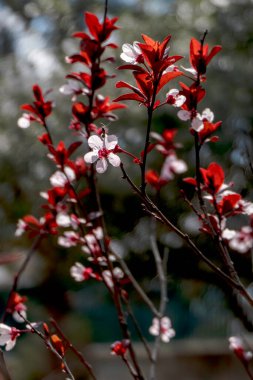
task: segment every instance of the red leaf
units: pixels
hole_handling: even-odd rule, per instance
[[[85,12],[85,21],[88,28],[90,32],[95,38],[97,41],[99,38],[99,37],[98,33],[101,28],[101,24],[100,24],[98,19],[96,15],[92,13],[88,12]]]
[[[147,72],[146,71],[143,67],[137,65],[131,64],[126,64],[128,65],[123,65],[118,67],[118,70],[129,70],[127,69],[131,70],[143,72]]]
[[[157,93],[170,81],[177,77],[182,75],[183,73],[179,71],[180,72],[176,71],[175,72],[173,71],[174,72],[169,72],[163,75],[162,76],[160,81],[159,84],[157,91]]]
[[[144,103],[145,102],[145,98],[142,96],[140,96],[134,93],[127,93],[129,94],[125,94],[120,96],[113,100],[113,102],[116,102],[124,100],[133,100],[137,101],[141,103]]]

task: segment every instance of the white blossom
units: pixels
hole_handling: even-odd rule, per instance
[[[50,182],[52,186],[57,187],[63,187],[69,182],[70,182],[74,181],[76,177],[73,169],[67,166],[64,168],[64,172],[63,172],[59,170],[54,173],[50,178]]]
[[[25,232],[27,225],[28,224],[21,219],[19,219],[17,225],[16,231],[15,232],[15,236],[19,237],[20,236]]]
[[[2,323],[0,323],[0,345],[5,345],[6,352],[12,349],[15,346],[17,337],[20,335],[18,330],[16,328],[12,327],[10,327]]]
[[[108,287],[112,289],[114,287],[114,283],[112,277],[111,271],[109,270],[105,270],[102,272],[102,276],[104,280]],[[115,267],[112,272],[113,272],[113,277],[117,280],[119,280],[123,278],[124,277],[124,273],[121,268],[117,267]]]
[[[118,138],[114,135],[105,135],[103,139],[96,135],[91,135],[88,140],[88,144],[92,150],[86,154],[85,153],[84,160],[88,163],[96,163],[96,171],[99,173],[104,173],[108,166],[107,159],[111,165],[115,167],[119,166],[121,161],[119,157],[113,152],[114,149],[118,143]]]
[[[128,43],[123,44],[122,49],[123,52],[122,52],[120,56],[122,60],[128,63],[132,64],[136,64],[138,61],[138,57],[142,54],[141,50],[139,46],[139,42],[138,41],[134,41],[132,45]]]
[[[160,319],[159,319],[155,317],[152,321],[152,324],[149,329],[150,334],[156,336],[160,336],[161,340],[166,343],[170,341],[170,339],[174,337],[175,335],[175,331],[172,327],[171,320],[167,317],[163,317]]]
[[[171,154],[167,156],[162,167],[160,177],[165,180],[167,181],[173,179],[175,174],[179,174],[183,173],[187,170],[187,166],[185,162],[185,161],[182,160],[177,158],[178,157],[174,154]]]
[[[184,103],[186,101],[186,97],[184,95],[180,95],[178,89],[171,89],[166,95],[166,101],[169,105],[170,104],[175,107],[181,107]]]
[[[76,246],[81,240],[79,234],[73,231],[65,231],[63,235],[64,236],[59,236],[58,241],[58,245],[62,246],[66,248],[68,248]]]
[[[25,113],[23,113],[23,115],[18,119],[17,124],[20,128],[25,129],[29,127],[30,127],[30,120],[31,122],[29,114]]]

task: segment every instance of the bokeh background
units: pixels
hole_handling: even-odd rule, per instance
[[[21,115],[20,104],[31,101],[31,86],[38,82],[44,90],[52,89],[51,97],[55,100],[56,109],[50,121],[51,130],[55,138],[69,143],[74,138],[68,128],[71,117],[71,102],[60,94],[58,90],[70,68],[65,62],[64,57],[78,51],[77,41],[71,38],[72,32],[84,29],[83,11],[89,11],[103,17],[103,1],[93,0],[0,0],[0,173],[0,270],[1,304],[3,308],[15,271],[19,266],[30,243],[26,238],[14,238],[17,219],[30,212],[39,216],[41,201],[39,192],[48,187],[48,179],[54,169],[36,138],[41,131],[38,126],[23,130],[17,128],[17,118]],[[184,66],[188,66],[188,50],[191,37],[200,38],[208,30],[207,40],[210,45],[221,44],[223,49],[211,64],[208,71],[207,94],[202,107],[208,106],[214,111],[216,120],[223,120],[219,143],[207,145],[202,153],[202,167],[215,160],[226,169],[226,182],[233,181],[235,189],[252,201],[252,174],[248,167],[251,153],[253,86],[252,68],[253,64],[253,0],[109,0],[109,16],[119,16],[120,30],[114,33],[114,40],[119,45],[141,39],[141,32],[160,40],[172,33],[171,52],[185,56]],[[79,347],[91,342],[112,342],[120,337],[114,310],[106,291],[100,284],[93,283],[82,286],[74,284],[69,275],[69,268],[80,256],[79,252],[60,249],[53,240],[43,244],[22,278],[20,290],[29,297],[29,320],[45,320],[50,315],[57,319],[63,329]],[[159,246],[169,250],[168,271],[168,286],[169,296],[168,311],[177,332],[177,339],[223,337],[252,328],[252,312],[245,306],[243,312],[225,287],[209,269],[195,258],[193,254],[173,233],[169,233],[161,228],[159,232]],[[125,258],[142,285],[154,300],[159,299],[159,286],[150,257],[149,232],[149,222],[136,198],[123,181],[117,171],[111,169],[108,174],[99,178],[103,205],[109,230],[116,248]],[[36,337],[25,338],[9,356],[13,375],[16,380],[41,379],[56,365]],[[215,259],[215,247],[203,237],[198,237],[198,228],[194,216],[180,197],[179,189],[182,184],[182,177],[178,177],[162,191],[164,207],[180,227],[193,236],[210,258]],[[119,135],[121,146],[130,147],[135,152],[140,151],[145,125],[145,112],[135,104],[129,104],[129,109],[118,112],[119,120],[109,125],[110,132]],[[188,176],[194,174],[194,158],[193,141],[186,125],[179,122],[174,111],[164,109],[155,116],[153,129],[160,132],[167,127],[178,127],[177,141],[183,143],[178,155],[189,164]],[[233,259],[243,280],[250,284],[252,277],[251,254],[242,255],[232,252]],[[145,334],[148,330],[152,316],[143,304],[132,295],[136,314]],[[102,90],[113,98],[120,94],[115,88],[115,78]],[[120,63],[120,47],[116,53],[117,61],[106,68],[111,73],[115,73],[115,69]],[[160,159],[155,154],[150,156],[150,162],[159,169]],[[129,73],[117,73],[117,79],[131,80]],[[248,221],[236,220],[237,226]],[[131,163],[126,163],[131,171]]]

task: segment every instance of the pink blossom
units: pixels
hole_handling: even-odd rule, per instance
[[[79,234],[73,231],[65,231],[63,235],[58,238],[58,244],[66,248],[74,247],[75,246],[82,241],[82,240],[79,235]]]
[[[172,327],[171,321],[167,316],[163,317],[159,320],[157,317],[153,318],[151,327],[149,329],[150,334],[156,336],[160,336],[161,340],[166,343],[170,341],[170,339],[174,337],[175,335],[175,331]]]
[[[65,187],[66,184],[75,180],[77,178],[73,169],[67,166],[64,168],[64,172],[57,170],[50,178],[50,182],[52,186],[57,187]]]
[[[115,167],[119,166],[121,161],[119,157],[113,152],[118,143],[118,138],[114,135],[105,135],[103,139],[96,135],[89,136],[88,142],[89,146],[93,150],[84,155],[84,160],[88,163],[93,163],[97,162],[96,165],[96,169],[98,173],[104,173],[107,169],[108,166],[107,159],[111,165]]]
[[[173,179],[175,174],[179,174],[184,173],[187,169],[187,164],[182,160],[177,158],[176,154],[172,154],[168,155],[165,160],[161,170],[160,178],[167,181]]]
[[[253,355],[251,351],[246,351],[243,343],[241,338],[236,336],[233,336],[229,338],[229,346],[230,350],[234,352],[240,360],[244,361],[242,362],[247,362],[252,359]]]
[[[15,346],[17,337],[20,335],[20,331],[14,327],[10,327],[2,323],[0,323],[0,345],[5,345],[6,352],[12,349]]]
[[[67,213],[63,211],[64,212],[59,212],[56,217],[56,222],[58,226],[63,227],[71,227],[75,230],[77,230],[81,223],[82,224],[86,224],[86,220],[82,218],[78,218],[75,214],[68,215]]]
[[[127,351],[128,348],[130,344],[130,341],[127,339],[123,339],[125,340],[119,341],[114,342],[111,346],[111,354],[113,355],[124,356]]]
[[[83,88],[82,89],[81,83],[77,81],[69,79],[67,84],[62,85],[59,89],[60,92],[64,95],[72,95],[72,101],[76,101],[77,97],[77,95],[84,94],[88,92],[89,91]]]
[[[142,56],[142,54],[141,50],[139,46],[139,42],[138,41],[134,41],[132,45],[128,43],[123,44],[122,49],[123,52],[122,52],[120,56],[122,60],[126,62],[131,64],[135,64],[139,62]]]
[[[105,270],[102,272],[102,276],[107,286],[112,289],[114,287],[114,283],[112,277],[111,271],[109,270]],[[117,280],[119,280],[123,278],[124,277],[124,273],[121,268],[117,267],[116,266],[113,270],[113,277]]]
[[[93,269],[89,267],[86,267],[79,262],[76,262],[70,269],[70,273],[72,277],[73,277],[75,281],[80,282],[84,281],[91,278],[95,278],[98,279],[99,277],[98,275],[94,273]]]
[[[29,127],[30,127],[31,123],[31,119],[29,114],[27,113],[23,113],[21,117],[18,119],[17,123],[20,128],[25,129]]]
[[[15,236],[19,237],[20,236],[25,232],[27,227],[27,223],[24,220],[20,219],[19,218],[17,225],[16,231],[15,232]]]
[[[240,231],[237,231],[226,229],[223,231],[222,235],[224,239],[228,240],[228,244],[230,248],[238,252],[243,254],[248,252],[249,250],[253,248],[253,232],[251,227],[249,226],[243,226]]]
[[[214,115],[212,111],[208,108],[207,108],[201,113],[203,114],[200,114],[194,110],[194,112],[186,110],[180,110],[177,115],[178,115],[179,119],[184,121],[191,120],[191,126],[194,131],[199,132],[204,128],[204,121],[212,122],[214,119]]]
[[[171,89],[166,95],[166,100],[167,104],[170,104],[175,107],[181,107],[184,103],[186,101],[186,97],[184,95],[180,95],[179,92],[179,90],[175,89]]]

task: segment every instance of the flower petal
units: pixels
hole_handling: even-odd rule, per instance
[[[189,111],[185,110],[181,110],[177,113],[177,117],[178,116],[180,120],[186,121],[190,119],[190,115],[191,116]]]
[[[112,166],[117,167],[120,165],[121,161],[120,157],[113,153],[109,153],[108,157],[107,157],[109,162]]]
[[[89,145],[91,149],[99,149],[103,148],[103,141],[100,137],[96,135],[93,135],[89,137],[88,141],[88,145]]]
[[[12,339],[14,340],[9,340],[6,344],[5,349],[6,351],[10,351],[15,345],[16,343],[16,339]]]
[[[118,140],[117,136],[113,135],[106,135],[104,140],[106,149],[110,150],[114,149],[117,144],[118,144]]]
[[[94,163],[98,158],[98,152],[96,151],[91,151],[89,152],[84,155],[84,159],[86,163]]]
[[[96,171],[101,174],[105,172],[108,166],[107,160],[105,158],[101,158],[100,161],[99,159],[96,165]]]

